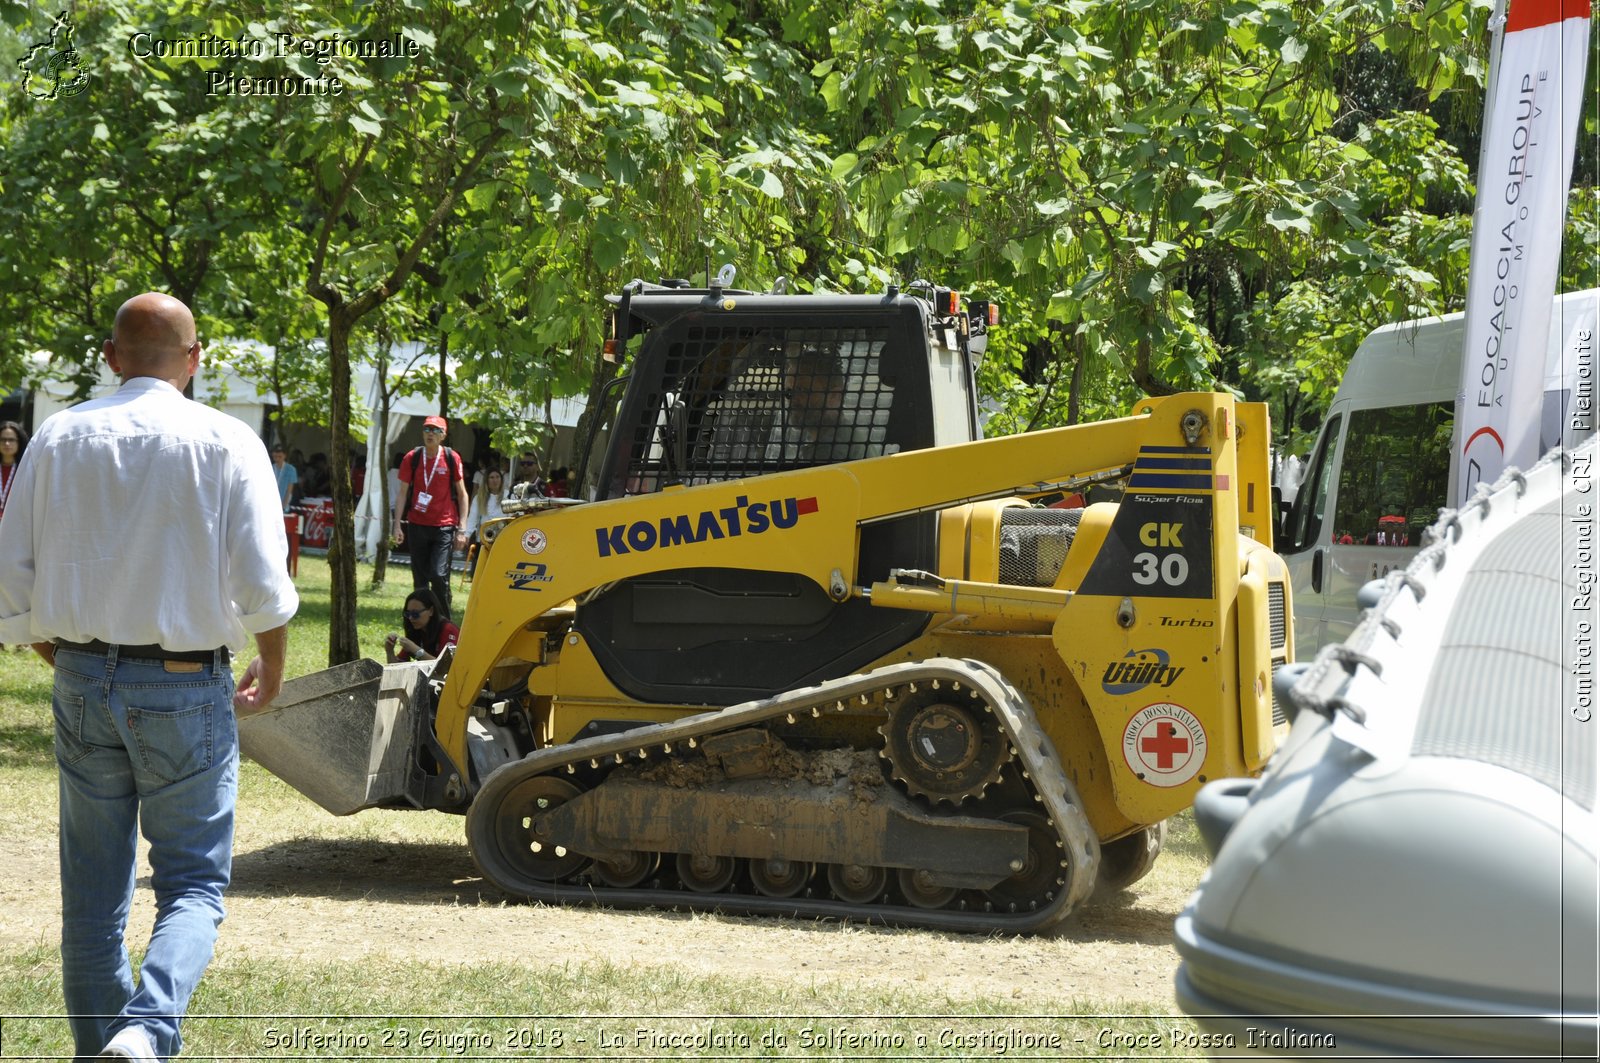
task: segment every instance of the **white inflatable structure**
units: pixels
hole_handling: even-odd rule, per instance
[[[1525,473],[1510,472],[1458,511],[1444,513],[1413,563],[1362,592],[1369,612],[1345,644],[1325,647],[1285,693],[1299,709],[1290,737],[1261,779],[1215,781],[1199,794],[1195,815],[1215,861],[1176,925],[1179,1005],[1206,1030],[1221,1053],[1286,1057],[1596,1059],[1599,824],[1595,809],[1600,722],[1595,716],[1597,450],[1593,438],[1573,452],[1554,452]]]

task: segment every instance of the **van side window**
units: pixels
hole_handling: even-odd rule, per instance
[[[1420,532],[1433,523],[1446,500],[1454,407],[1452,402],[1353,411],[1342,458],[1334,533],[1338,541],[1387,546],[1420,545]]]
[[[1314,546],[1326,512],[1333,458],[1338,442],[1342,420],[1342,414],[1327,424],[1310,463],[1310,467],[1299,487],[1289,520],[1287,552],[1297,552]]]

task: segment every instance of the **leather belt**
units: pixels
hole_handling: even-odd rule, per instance
[[[57,639],[56,644],[58,650],[66,650],[105,657],[114,649],[120,658],[201,663],[213,663],[220,649],[226,661],[227,648],[207,650],[177,651],[166,649],[158,645],[114,645],[98,640],[80,643]]]

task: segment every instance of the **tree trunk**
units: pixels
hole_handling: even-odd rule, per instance
[[[442,330],[439,334],[439,375],[440,387],[439,404],[440,416],[448,419],[450,406],[449,396],[450,384],[448,369],[448,346],[449,342],[448,333]]]
[[[392,516],[393,500],[390,496],[390,479],[388,475],[387,445],[387,430],[391,404],[391,397],[387,375],[389,363],[386,350],[380,356],[378,366],[380,397],[380,418],[372,430],[377,433],[380,441],[377,451],[381,459],[375,471],[371,458],[372,448],[369,448],[368,476],[380,475],[379,492],[381,515],[384,531],[377,541],[371,585],[379,586],[385,582],[390,550],[390,536],[388,529]]]
[[[328,554],[331,579],[329,667],[356,660],[361,656],[356,625],[356,575],[353,501],[350,478],[350,401],[351,373],[349,343],[353,323],[342,307],[330,308],[328,342],[330,365],[330,426],[331,444],[330,467],[334,515]]]
[[[1086,357],[1081,334],[1074,333],[1067,340],[1068,349],[1072,354],[1073,362],[1068,393],[1066,425],[1078,425],[1081,419],[1083,374]]]
[[[1177,387],[1154,376],[1151,365],[1155,311],[1153,302],[1144,304],[1139,313],[1140,321],[1140,333],[1136,342],[1132,380],[1149,396],[1157,397],[1179,393]]]
[[[1275,443],[1280,449],[1282,457],[1287,457],[1290,453],[1289,448],[1294,432],[1294,422],[1295,396],[1287,393],[1282,398],[1283,410],[1281,419],[1274,417],[1272,427],[1276,430],[1277,436]]]

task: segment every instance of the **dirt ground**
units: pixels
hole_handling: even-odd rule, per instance
[[[1055,1013],[1079,999],[1172,1011],[1173,921],[1195,884],[1197,860],[1178,860],[1180,875],[1162,869],[1124,895],[1093,901],[1063,927],[1043,937],[992,937],[657,911],[580,910],[511,903],[478,875],[455,819],[424,814],[374,813],[337,821],[306,803],[303,817],[257,814],[248,799],[241,801],[234,877],[217,960],[272,957],[313,963],[383,958],[454,963],[513,960],[536,969],[592,960],[675,968],[687,974],[777,980],[789,985],[865,984],[960,1000],[985,997],[1038,1002]],[[55,945],[60,931],[53,823],[0,830],[0,949]],[[143,942],[154,914],[143,861],[129,939]],[[392,830],[371,816],[393,816],[403,827]],[[396,829],[414,837],[396,842]]]

